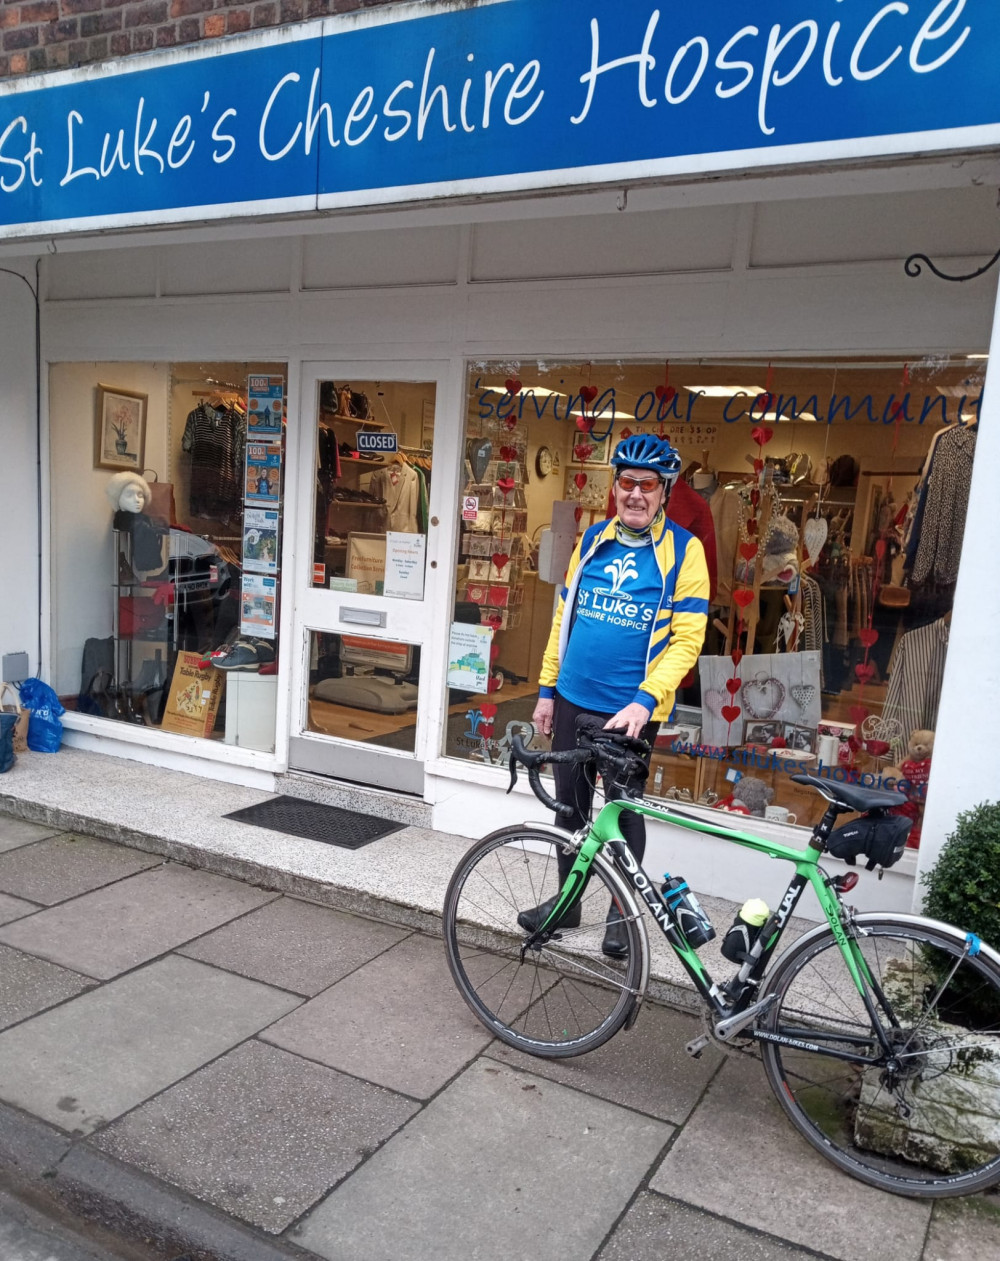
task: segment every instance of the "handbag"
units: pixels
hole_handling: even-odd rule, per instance
[[[22,753],[27,751],[27,737],[30,714],[30,710],[21,705],[18,692],[11,684],[5,682],[0,689],[0,712],[15,715],[16,720],[13,729],[12,741],[14,753]],[[7,694],[13,698],[10,704],[5,698]]]
[[[147,508],[150,517],[163,521],[168,525],[173,525],[176,521],[176,509],[173,484],[168,482],[159,482],[157,473],[152,470],[145,470],[143,476],[149,485],[152,496]]]
[[[909,606],[911,597],[910,589],[905,587],[893,585],[884,585],[879,590],[877,599],[880,605],[887,608],[905,608]]]
[[[145,635],[158,629],[165,619],[166,611],[164,605],[156,602],[153,596],[139,596],[130,595],[119,597],[119,633],[122,638],[132,638]]]

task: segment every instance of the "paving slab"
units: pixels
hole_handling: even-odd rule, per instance
[[[487,1050],[489,1056],[518,1068],[676,1124],[684,1123],[724,1058],[715,1047],[708,1047],[697,1061],[684,1052],[684,1045],[703,1030],[699,1019],[671,1010],[646,1004],[632,1030],[623,1031],[595,1051],[567,1060],[543,1060],[517,1051],[497,1041]]]
[[[477,1061],[291,1231],[288,1237],[331,1261],[505,1261],[526,1257],[590,1258],[673,1132],[666,1124],[498,1064]]]
[[[129,878],[0,929],[0,941],[100,979],[108,979],[160,955],[279,896],[230,879],[171,863]]]
[[[6,1028],[76,995],[93,986],[94,982],[89,978],[0,944],[0,1029]]]
[[[92,1140],[99,1148],[271,1233],[279,1233],[305,1212],[417,1111],[417,1104],[380,1087],[370,1085],[252,1039],[121,1119]]]
[[[414,934],[261,1033],[265,1040],[340,1070],[418,1098],[428,1098],[491,1042],[491,1035],[464,1004],[450,978],[441,941]]]
[[[940,1201],[935,1205],[922,1261],[982,1261],[1000,1256],[1000,1195],[991,1194],[948,1201]]]
[[[793,1130],[772,1095],[757,1059],[735,1054],[728,1059],[649,1184],[651,1189],[789,1241],[846,1261],[919,1261],[932,1207],[928,1204],[878,1191],[843,1173],[825,1160]]]
[[[171,956],[76,998],[0,1034],[0,1097],[71,1133],[89,1133],[216,1058],[295,1006],[300,1000],[286,993],[188,959]]]
[[[160,864],[162,860],[158,857],[90,837],[67,833],[0,854],[0,890],[48,906],[53,905]]]
[[[407,930],[350,915],[296,899],[284,897],[274,901],[182,948],[182,954],[311,997],[405,938]]]
[[[642,1192],[620,1222],[608,1242],[598,1255],[596,1261],[706,1261],[814,1261],[815,1255],[719,1218],[649,1192]]]
[[[62,829],[56,826],[33,823],[0,813],[0,853],[33,843],[59,833]]]
[[[40,909],[37,904],[21,899],[0,893],[0,925],[8,923],[32,913]]]

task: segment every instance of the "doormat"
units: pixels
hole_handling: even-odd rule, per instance
[[[407,824],[285,795],[231,813],[223,817],[246,823],[348,849],[355,850],[404,828]]]

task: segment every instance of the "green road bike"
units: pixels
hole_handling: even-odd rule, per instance
[[[636,1021],[647,990],[651,964],[645,912],[651,915],[706,1006],[707,1030],[686,1047],[696,1057],[712,1041],[725,1047],[758,1048],[768,1082],[791,1123],[821,1154],[848,1173],[879,1189],[920,1198],[972,1194],[1000,1181],[1000,956],[969,932],[908,913],[858,914],[842,898],[858,877],[851,870],[829,875],[820,864],[839,814],[883,810],[899,801],[895,795],[799,774],[827,800],[827,810],[802,851],[764,839],[734,824],[732,815],[717,823],[680,807],[659,808],[629,797],[606,803],[591,824],[574,834],[542,822],[502,828],[474,844],[458,864],[446,894],[443,917],[448,966],[464,999],[493,1035],[516,1049],[545,1058],[571,1057],[593,1050]],[[619,818],[625,809],[741,846],[795,867],[787,890],[733,975],[717,982],[687,939],[678,916],[624,843]],[[521,763],[536,796],[558,815],[567,813],[543,787],[539,770],[545,763],[582,763],[607,786],[646,773],[633,741],[594,729],[573,751],[529,753],[518,740],[511,761],[512,786]],[[825,921],[776,954],[783,932],[807,885],[813,888]],[[601,949],[610,903],[622,913],[629,951],[621,961],[605,958]],[[532,932],[520,926],[517,917],[553,898],[552,910]],[[572,868],[563,881],[558,877],[558,855]]]

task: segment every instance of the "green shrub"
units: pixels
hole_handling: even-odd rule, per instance
[[[927,915],[974,933],[995,949],[1000,949],[1000,802],[981,804],[958,816],[956,828],[948,837],[936,865],[923,879],[928,889],[924,909]]]

